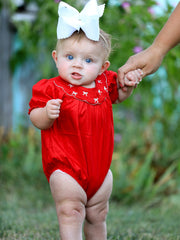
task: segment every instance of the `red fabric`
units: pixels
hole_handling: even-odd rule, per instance
[[[72,86],[59,77],[56,77],[48,80],[44,79],[34,85],[32,97],[30,104],[29,114],[33,108],[44,107],[49,99],[55,99],[59,98],[63,100],[61,107],[60,117],[56,119],[52,127],[46,130],[41,130],[42,144],[42,159],[44,172],[49,182],[50,175],[56,170],[59,169],[69,174],[80,184],[87,194],[89,200],[96,192],[104,181],[111,164],[114,142],[113,138],[114,132],[113,126],[112,105],[118,98],[118,93],[116,80],[117,74],[111,71],[107,71],[96,79],[96,87],[91,89],[86,88],[79,86]]]

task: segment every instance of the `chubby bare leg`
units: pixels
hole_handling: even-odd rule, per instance
[[[60,234],[61,240],[82,240],[82,228],[85,217],[85,207],[87,200],[86,194],[80,185],[69,175],[65,173],[58,171],[56,171],[51,175],[50,180],[50,186],[53,197],[55,202],[57,215],[59,224]]]
[[[85,220],[84,229],[86,240],[105,240],[107,239],[106,218],[108,212],[109,206],[109,200],[112,190],[112,186],[113,180],[112,173],[109,169],[109,171],[103,183],[100,188],[91,199],[87,202],[86,207],[86,218]]]

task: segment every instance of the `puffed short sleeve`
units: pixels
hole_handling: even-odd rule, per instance
[[[33,86],[32,91],[32,97],[29,103],[29,107],[30,106],[28,114],[30,114],[30,113],[34,108],[38,108],[45,107],[47,102],[48,101],[53,98],[52,95],[52,88],[47,79],[43,79],[41,80]]]
[[[117,78],[117,73],[112,71],[106,71],[107,80],[108,88],[109,95],[112,103],[115,103],[118,98],[118,93]]]
[[[35,108],[40,108],[45,107],[47,102],[52,99],[62,99],[64,94],[64,91],[60,88],[56,86],[55,81],[58,80],[58,77],[54,77],[56,78],[47,79],[43,79],[41,80],[33,86],[32,91],[32,97],[29,103],[29,107],[30,106],[28,114]]]

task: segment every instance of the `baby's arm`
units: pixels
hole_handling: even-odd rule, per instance
[[[42,130],[50,128],[53,124],[55,119],[59,117],[60,109],[60,108],[62,101],[61,99],[53,99],[48,101],[45,107],[41,108],[36,108],[31,111],[30,115],[30,119],[34,126]]]
[[[128,72],[125,76],[125,83],[126,91],[123,90],[125,89],[120,88],[118,89],[119,95],[119,102],[122,102],[123,101],[130,96],[133,90],[139,83],[142,79],[142,71],[139,69],[136,70]]]

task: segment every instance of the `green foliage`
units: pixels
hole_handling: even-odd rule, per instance
[[[8,183],[9,188],[13,187],[14,183],[20,185],[27,184],[30,182],[34,183],[36,186],[44,184],[46,180],[44,176],[43,176],[41,160],[41,148],[40,137],[38,133],[34,128],[31,128],[27,130],[21,129],[15,133],[11,132],[5,136],[3,134],[3,129],[1,129],[0,140],[0,185],[2,188],[4,183]]]
[[[114,190],[112,196],[113,199],[131,202],[141,199],[151,199],[156,196],[167,195],[178,192],[179,174],[180,151],[176,144],[174,145],[171,137],[165,136],[162,140],[159,136],[159,132],[156,126],[158,120],[154,119],[148,127],[148,125],[136,122],[136,125],[131,119],[126,119],[123,124],[122,120],[118,121],[115,113],[116,125],[121,126],[121,141],[115,144],[115,149],[111,168],[114,174]]]
[[[143,1],[143,3],[139,5],[136,1],[132,1],[132,4],[129,10],[125,10],[120,6],[109,6],[106,10],[102,20],[102,28],[104,29],[112,35],[113,39],[114,50],[111,56],[111,63],[113,70],[117,71],[117,68],[124,64],[128,57],[133,54],[133,48],[136,46],[140,46],[144,48],[150,44],[152,40],[155,35],[156,30],[152,31],[153,27],[148,27],[148,24],[153,26],[154,22],[153,16],[148,12],[148,8],[153,5],[153,1]]]
[[[39,73],[41,78],[48,78],[57,74],[51,55],[52,50],[54,50],[56,46],[56,29],[58,17],[58,4],[55,3],[54,0],[48,1],[44,4],[44,2],[40,0],[36,1],[36,3],[39,8],[35,21],[31,22],[25,22],[27,21],[19,22],[14,22],[18,33],[19,47],[14,53],[11,60],[11,67],[13,72],[19,63],[23,63],[25,61],[29,58],[36,62],[37,70]],[[26,0],[27,5],[30,1]]]

